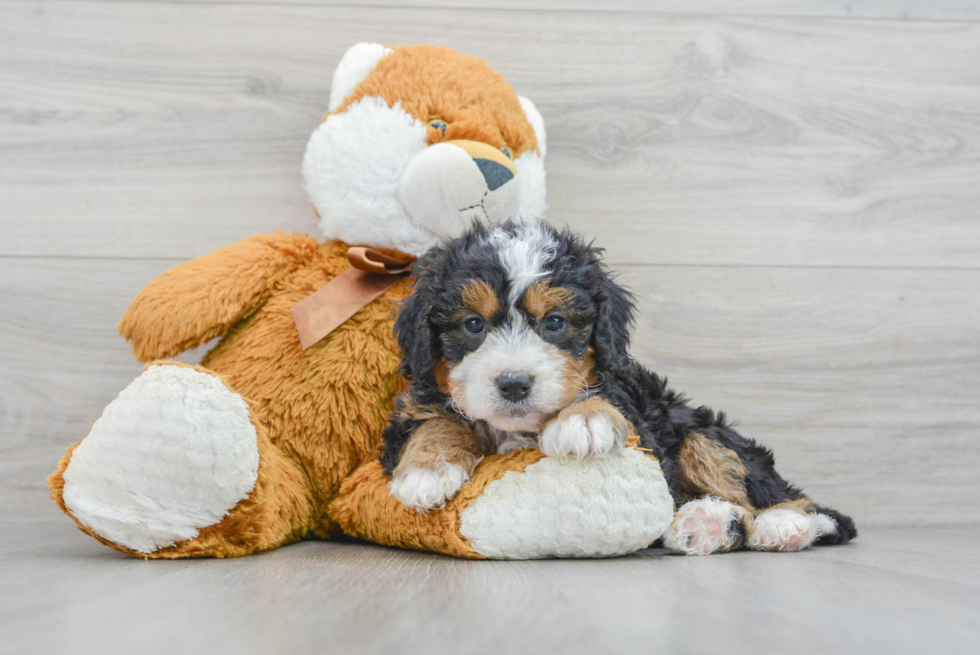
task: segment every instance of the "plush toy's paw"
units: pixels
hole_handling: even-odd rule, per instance
[[[217,523],[253,491],[257,478],[259,459],[256,429],[246,402],[224,385],[218,377],[191,367],[179,365],[152,365],[108,405],[86,439],[75,448],[63,472],[63,504],[78,522],[107,541],[141,553],[150,553],[198,535],[200,529]]]
[[[755,530],[748,536],[747,544],[750,549],[765,551],[797,551],[809,548],[821,535],[834,533],[836,529],[833,519],[823,514],[812,513],[804,514],[794,509],[784,509],[780,508],[762,512],[755,520]]]
[[[545,427],[539,439],[539,447],[546,455],[554,457],[582,458],[590,455],[597,456],[606,455],[615,447],[624,445],[628,435],[629,425],[621,413],[606,401],[599,398],[590,398],[582,402],[571,405],[563,410]]]
[[[677,512],[674,520],[664,537],[664,544],[667,548],[686,555],[705,555],[717,552],[730,550],[737,545],[740,533],[741,518],[738,507],[729,502],[713,498],[703,498],[684,504]]]
[[[396,472],[389,485],[390,493],[407,507],[422,512],[444,507],[446,501],[454,496],[470,477],[462,468],[453,464],[447,464],[438,469],[421,468],[415,467]]]

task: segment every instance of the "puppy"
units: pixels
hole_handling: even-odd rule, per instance
[[[771,452],[728,427],[723,414],[688,406],[686,399],[666,387],[666,381],[634,361],[628,353],[634,308],[633,297],[616,283],[600,259],[601,251],[574,234],[535,220],[475,227],[461,237],[429,251],[416,263],[416,291],[404,302],[394,328],[405,357],[401,369],[410,382],[385,433],[381,460],[391,479],[390,492],[408,507],[422,512],[441,506],[461,488],[484,455],[537,446],[548,456],[564,458],[601,457],[624,444],[633,430],[643,446],[659,459],[679,512],[664,541],[668,547],[694,555],[750,547],[761,550],[797,550],[816,544],[843,543],[857,535],[853,520],[835,511],[817,506],[776,473]]]

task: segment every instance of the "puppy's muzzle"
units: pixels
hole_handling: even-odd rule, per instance
[[[510,402],[517,403],[523,401],[529,394],[533,385],[534,380],[531,376],[525,373],[517,373],[510,372],[500,375],[496,380],[496,384],[500,394],[503,399]]]

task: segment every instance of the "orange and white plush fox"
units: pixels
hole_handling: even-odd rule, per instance
[[[334,74],[328,113],[309,141],[302,171],[326,241],[285,233],[256,236],[174,267],[148,284],[128,308],[118,327],[147,369],[108,406],[84,440],[70,448],[49,480],[52,497],[83,531],[115,549],[144,558],[229,557],[270,549],[310,536],[329,538],[342,532],[384,543],[474,557],[609,556],[642,548],[660,536],[672,518],[672,506],[657,462],[635,451],[600,463],[558,463],[529,450],[486,459],[467,486],[442,510],[425,514],[412,513],[391,497],[376,452],[396,394],[406,386],[398,371],[401,356],[392,335],[396,304],[411,292],[411,278],[390,278],[381,292],[304,349],[293,310],[351,269],[350,246],[370,246],[376,258],[405,262],[477,221],[539,216],[545,211],[545,124],[532,102],[520,96],[482,60],[439,47],[394,47],[360,43],[347,51]],[[222,338],[197,367],[163,360],[217,337]],[[594,486],[598,475],[611,480],[615,502]],[[612,534],[609,526],[632,526]]]

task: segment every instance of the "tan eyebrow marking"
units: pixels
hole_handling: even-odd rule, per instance
[[[533,283],[524,295],[524,308],[538,319],[542,318],[553,309],[562,307],[570,303],[573,297],[571,291],[563,287],[551,287],[549,279]]]
[[[490,286],[485,282],[478,280],[469,280],[464,286],[461,294],[462,300],[466,305],[479,314],[485,319],[490,320],[499,311],[500,307],[499,301],[496,294]]]

